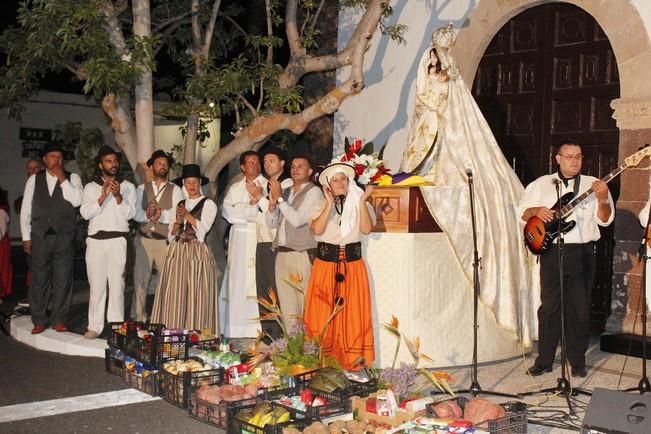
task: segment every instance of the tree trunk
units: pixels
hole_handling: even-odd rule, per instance
[[[137,152],[138,170],[136,170],[136,175],[140,181],[144,180],[142,171],[145,169],[145,163],[154,151],[154,131],[153,98],[152,73],[150,65],[147,61],[137,65],[141,73],[140,77],[135,86],[135,119],[137,143]],[[147,39],[151,38],[150,4],[149,0],[134,0],[132,9],[134,23],[133,28],[135,37]]]
[[[136,137],[133,122],[130,111],[130,101],[119,98],[112,94],[109,94],[102,99],[102,108],[111,120],[111,126],[114,131],[114,138],[117,145],[123,152],[134,172],[138,169],[138,163]]]

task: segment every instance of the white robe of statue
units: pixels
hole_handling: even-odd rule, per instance
[[[539,270],[535,256],[526,249],[522,232],[524,224],[516,211],[524,188],[502,153],[486,121],[448,52],[454,41],[453,29],[448,27],[436,30],[432,36],[434,52],[431,47],[423,53],[418,71],[417,86],[428,83],[430,89],[418,89],[417,93],[438,101],[437,110],[427,115],[416,116],[412,125],[418,131],[411,131],[409,137],[420,137],[424,146],[433,134],[420,124],[436,118],[436,139],[422,162],[412,162],[412,157],[406,154],[402,160],[416,165],[417,173],[434,185],[421,187],[421,191],[432,215],[446,235],[471,287],[473,276],[473,236],[467,171],[472,171],[479,255],[481,259],[480,280],[480,301],[493,311],[499,325],[514,332],[527,348],[537,336],[536,310],[540,302]],[[433,80],[429,64],[435,61],[429,56],[432,52],[436,53],[448,81]],[[415,155],[422,152],[416,142],[410,142],[406,152],[416,149]]]

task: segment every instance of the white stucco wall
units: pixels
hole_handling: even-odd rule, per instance
[[[387,142],[384,156],[385,162],[394,172],[398,169],[407,135],[414,102],[414,91],[417,63],[421,54],[429,45],[432,31],[438,27],[452,22],[456,29],[468,25],[467,19],[482,0],[410,0],[408,1],[393,1],[394,14],[390,21],[406,24],[409,28],[405,34],[405,44],[398,44],[376,31],[365,64],[365,88],[362,93],[346,100],[335,116],[334,140],[335,146],[335,155],[343,150],[336,145],[343,143],[343,137],[357,137],[374,142],[376,151]],[[348,41],[354,19],[349,12],[343,11],[340,17],[339,40],[340,48]],[[629,2],[637,8],[647,29],[651,28],[651,0],[624,0]],[[337,73],[340,80],[347,77],[347,69],[342,69]],[[540,0],[532,0],[532,6],[541,4]],[[595,0],[585,0],[586,4]],[[512,3],[522,3],[516,0]],[[474,71],[470,76],[474,78]]]

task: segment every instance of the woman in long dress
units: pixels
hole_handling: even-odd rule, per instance
[[[320,338],[322,353],[335,357],[345,370],[359,370],[361,358],[368,367],[374,362],[374,348],[371,301],[368,276],[365,262],[361,255],[361,236],[370,233],[374,222],[373,208],[367,202],[371,192],[370,186],[364,191],[356,185],[354,169],[348,164],[336,163],[327,167],[318,178],[323,187],[326,203],[320,214],[310,225],[318,243],[317,256],[314,262],[307,290],[304,319],[308,334]]]
[[[185,187],[188,198],[178,203],[176,211],[176,221],[170,226],[168,238],[170,242],[166,258],[157,287],[152,316],[152,322],[165,324],[167,328],[181,328],[199,330],[206,330],[218,336],[219,332],[216,304],[216,264],[212,253],[205,242],[206,235],[212,226],[217,214],[217,205],[202,194],[201,186],[207,183],[208,179],[201,175],[199,166],[194,164],[183,165],[182,176],[174,182]]]

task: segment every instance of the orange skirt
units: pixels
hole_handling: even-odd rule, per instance
[[[344,274],[344,279],[337,287],[338,295],[343,298],[344,307],[334,318],[326,330],[321,345],[324,354],[335,357],[345,370],[360,370],[359,360],[362,356],[366,365],[371,366],[374,360],[374,346],[370,292],[367,272],[364,259],[350,262],[339,261],[339,273]],[[320,336],[333,310],[335,291],[335,276],[337,272],[337,263],[325,261],[317,258],[313,265],[307,292],[304,319],[309,336]]]

